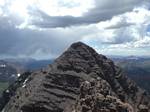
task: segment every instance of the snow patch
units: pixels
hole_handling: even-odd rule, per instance
[[[16,75],[19,77],[22,75],[19,73]]]
[[[22,87],[24,88],[25,86],[26,88],[26,84],[25,83]]]
[[[26,79],[23,84],[27,84],[25,83],[29,80],[27,79]]]
[[[27,78],[23,83],[23,87],[22,85],[23,88],[26,87],[26,83],[28,80]]]
[[[11,92],[7,89],[6,92],[7,93]]]

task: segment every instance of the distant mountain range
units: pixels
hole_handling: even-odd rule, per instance
[[[119,67],[114,64],[114,62],[105,56],[97,53],[94,49],[84,44],[84,43],[79,42],[73,44],[59,57],[50,65],[42,69],[31,72],[25,73],[18,78],[7,90],[3,92],[3,96],[0,100],[0,109],[4,112],[149,112],[150,108],[150,97],[148,93],[144,90],[140,88],[137,84],[125,75]]]
[[[20,67],[25,71],[31,71],[43,68],[43,67],[47,66],[47,65],[52,63],[54,59],[40,60],[38,60],[30,58],[18,58],[20,59],[16,58],[18,59],[3,59],[6,61],[10,63],[16,64],[15,65]]]
[[[2,92],[2,91],[8,87],[9,85],[9,84],[13,83],[16,79],[19,71],[17,67],[14,65],[3,60],[0,60],[0,97]]]
[[[121,67],[126,74],[138,84],[138,85],[147,90],[150,92],[150,86],[149,88],[150,82],[150,58],[148,57],[140,57],[134,56],[131,56],[127,57],[111,57],[111,58],[115,63],[117,65]]]
[[[29,59],[23,58],[19,58],[21,59],[8,59],[0,60],[0,94],[4,89],[8,87],[9,84],[15,81],[18,76],[18,74],[21,74],[26,71],[34,71],[42,68],[52,63],[53,63],[54,59],[44,60],[39,60],[33,59],[27,58]],[[132,79],[138,83],[138,85],[147,90],[150,92],[150,87],[149,89],[150,81],[150,57],[146,56],[141,57],[135,56],[107,56],[110,58],[115,62],[115,64],[121,67],[125,73],[126,74]]]
[[[52,63],[54,61],[52,60],[43,60],[27,59],[3,59],[5,60],[0,60],[0,96],[2,92],[2,91],[6,89],[8,86],[9,85],[13,83],[20,75],[26,71],[34,71],[42,68],[47,66],[47,65]]]

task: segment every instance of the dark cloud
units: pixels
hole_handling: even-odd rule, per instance
[[[66,27],[77,25],[79,25],[92,24],[97,23],[101,21],[105,21],[110,19],[114,16],[130,11],[131,11],[137,6],[145,3],[145,4],[147,3],[146,0],[127,0],[125,1],[115,0],[115,3],[114,0],[95,0],[95,8],[93,8],[86,13],[82,16],[81,17],[65,16],[50,16],[43,12],[38,9],[36,10],[30,11],[31,15],[38,17],[40,19],[38,19],[31,21],[31,24],[37,26],[37,27],[46,28]],[[39,20],[43,19],[42,20],[42,21]],[[122,25],[125,26],[125,24]],[[127,25],[126,23],[127,27],[129,24]]]
[[[124,22],[113,25],[109,26],[111,27],[106,27],[106,29],[117,29],[125,27],[129,27],[135,25],[134,23],[122,23]]]
[[[107,45],[124,44],[129,43],[131,42],[135,42],[139,40],[136,39],[139,37],[136,37],[131,34],[133,32],[129,30],[133,30],[127,27],[119,27],[119,29],[106,29],[109,30],[113,30],[114,32],[113,31],[114,35],[112,35],[111,39],[108,40],[110,41],[106,41],[102,42],[102,44]]]
[[[9,57],[27,56],[31,57],[36,54],[38,56],[39,54],[39,58],[42,55],[49,55],[49,56],[53,55],[57,55],[68,43],[68,42],[61,41],[61,35],[59,32],[55,31],[43,31],[27,29],[19,29],[9,23],[7,19],[5,17],[5,20],[1,19],[0,22],[1,23],[0,30],[0,56],[11,56]],[[58,48],[60,49],[57,49]]]
[[[56,29],[51,29],[41,30],[35,29],[37,30],[32,29],[24,28],[26,29],[21,29],[17,28],[9,22],[9,19],[3,18],[4,19],[0,19],[0,25],[1,23],[0,30],[0,57],[4,57],[5,58],[4,56],[11,57],[25,57],[44,58],[41,56],[45,56],[46,58],[50,58],[55,57],[59,55],[70,45],[70,43],[81,40],[83,36],[89,34],[94,31],[93,30],[83,29],[85,30],[78,28],[70,28],[62,29],[64,28]],[[79,33],[74,33],[77,32]]]
[[[90,26],[90,24],[98,23],[99,22],[108,20],[117,15],[130,11],[136,6],[143,3],[143,1],[141,0],[127,0],[123,1],[117,0],[114,3],[114,0],[96,0],[96,7],[90,10],[82,16],[81,17],[65,16],[50,16],[38,9],[30,9],[29,15],[30,15],[32,19],[31,22],[29,19],[29,26],[32,25],[36,27],[38,29],[32,29],[28,28],[28,24],[25,28],[20,29],[15,26],[19,26],[22,23],[24,23],[24,20],[21,21],[21,19],[14,15],[9,16],[0,18],[0,57],[8,56],[9,57],[22,57],[50,58],[60,55],[72,42],[79,41],[83,39],[81,38],[91,38],[92,42],[94,41],[94,37],[98,37],[101,30],[97,29],[96,30],[96,26],[94,27]],[[123,21],[119,22],[119,23],[106,28],[106,32],[108,30],[112,30],[112,29],[116,30],[115,34],[117,35],[113,36],[109,42],[104,42],[100,39],[101,42],[97,42],[96,46],[97,45],[101,46],[100,43],[103,44],[120,44],[130,42],[136,40],[131,35],[126,27],[134,25],[135,24],[129,23],[125,21]],[[83,26],[79,25],[86,25],[82,27],[84,28],[79,28]],[[100,38],[105,38],[106,37],[102,37]],[[75,26],[77,25],[78,27]],[[41,28],[42,30],[39,29]]]

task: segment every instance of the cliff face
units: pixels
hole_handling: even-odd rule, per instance
[[[95,50],[88,46],[80,42],[71,45],[68,50],[61,55],[58,59],[56,59],[54,63],[48,67],[39,71],[33,73],[20,85],[3,110],[3,112],[150,112],[150,98],[148,94],[144,90],[140,89],[137,85],[122,73],[119,67],[115,66],[113,62],[104,56],[99,54],[95,52]]]

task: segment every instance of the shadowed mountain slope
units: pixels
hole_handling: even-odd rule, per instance
[[[71,45],[60,57],[56,59],[54,63],[46,68],[32,73],[29,77],[27,77],[21,85],[17,89],[15,93],[7,104],[3,110],[3,112],[149,112],[150,108],[150,98],[146,91],[141,89],[132,81],[128,77],[124,75],[119,67],[115,66],[113,62],[109,59],[102,55],[99,55],[95,50],[88,46],[80,42]]]

